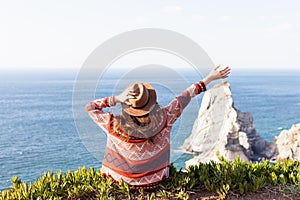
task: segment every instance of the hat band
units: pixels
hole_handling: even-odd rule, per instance
[[[132,107],[134,108],[141,109],[147,106],[149,102],[150,98],[150,96],[147,100],[147,101],[143,106],[137,107]]]

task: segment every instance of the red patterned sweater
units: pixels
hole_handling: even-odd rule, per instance
[[[169,176],[170,140],[170,133],[173,125],[180,116],[183,110],[194,96],[206,90],[205,86],[203,82],[199,82],[190,86],[180,95],[170,102],[168,106],[164,107],[157,118],[159,120],[153,120],[155,124],[153,129],[155,133],[151,140],[143,138],[137,139],[135,136],[134,139],[127,135],[114,130],[113,121],[117,116],[105,111],[104,113],[103,108],[109,107],[115,105],[114,97],[108,97],[90,102],[86,106],[86,110],[90,116],[107,134],[107,143],[104,158],[102,165],[102,174],[110,177],[119,182],[123,181],[133,186],[147,188],[153,188],[160,182]]]

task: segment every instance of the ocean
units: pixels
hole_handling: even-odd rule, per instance
[[[100,129],[96,129],[101,138],[93,143],[97,152],[91,152],[90,147],[87,147],[82,136],[75,125],[73,113],[72,102],[74,83],[76,72],[56,72],[37,74],[29,72],[24,76],[23,72],[9,74],[9,76],[2,76],[0,83],[0,113],[1,117],[0,124],[0,191],[11,187],[11,178],[16,175],[23,181],[32,182],[42,175],[43,171],[74,170],[81,166],[100,168],[104,151],[105,143],[105,135]],[[292,124],[300,123],[300,71],[274,71],[250,70],[233,70],[231,76],[226,80],[230,82],[235,107],[244,112],[252,112],[258,133],[265,139],[271,141],[284,129],[289,129]],[[178,168],[184,168],[184,161],[193,155],[186,154],[180,149],[180,145],[191,132],[194,121],[199,110],[192,106],[186,110],[182,118],[176,122],[171,136],[172,142],[171,160]],[[171,85],[168,89],[159,84],[154,84],[158,95],[158,102],[163,106],[168,104],[181,90],[176,81],[171,81]],[[97,98],[111,95],[118,77],[108,76],[102,78],[103,84],[96,91]],[[186,76],[190,83],[199,79],[199,75],[191,73]],[[193,100],[195,104],[200,105],[202,96],[201,94]],[[90,119],[83,117],[87,124],[92,123]],[[118,112],[117,108],[111,112]]]

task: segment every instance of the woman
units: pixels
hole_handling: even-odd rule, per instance
[[[107,142],[104,159],[102,165],[102,174],[113,179],[118,182],[123,181],[137,188],[152,189],[169,176],[170,140],[170,134],[172,126],[179,117],[192,98],[202,92],[206,91],[206,86],[211,82],[215,80],[228,77],[230,71],[230,67],[219,70],[220,64],[206,77],[201,81],[192,85],[175,98],[168,106],[161,108],[156,101],[156,93],[153,87],[148,83],[141,82],[130,84],[121,94],[96,100],[87,104],[86,110],[91,117],[107,134]],[[102,110],[104,108],[116,105],[116,103],[121,103],[122,107],[122,115],[111,114]]]

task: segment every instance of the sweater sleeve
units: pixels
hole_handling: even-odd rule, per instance
[[[182,94],[178,96],[173,100],[169,103],[169,105],[165,107],[166,110],[169,116],[168,118],[168,124],[172,125],[178,119],[182,113],[183,109],[188,105],[192,98],[201,93],[202,92],[206,91],[206,87],[204,83],[201,81],[199,82],[194,84],[189,87],[185,90],[184,90]]]
[[[111,122],[112,116],[112,114],[103,111],[103,108],[114,106],[116,104],[113,96],[109,97],[103,98],[102,99],[98,99],[88,103],[85,108],[90,117],[92,118],[94,122],[104,130],[107,131]]]

